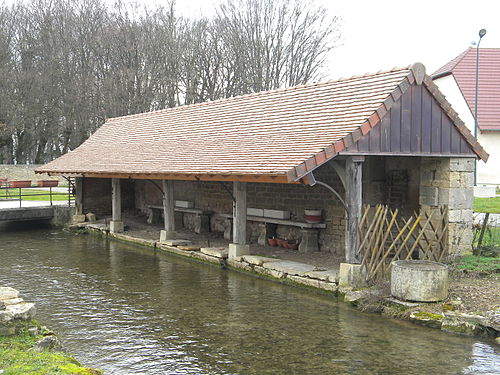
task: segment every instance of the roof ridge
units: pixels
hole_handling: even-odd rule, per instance
[[[210,100],[202,102],[165,108],[163,109],[126,115],[107,118],[106,122],[112,120],[129,118],[137,116],[161,113],[166,111],[181,110],[185,108],[190,108],[194,106],[204,106],[212,103],[235,100],[239,100],[241,98],[247,98],[247,97],[268,95],[271,93],[292,91],[305,88],[310,88],[329,85],[334,83],[338,83],[372,76],[374,77],[380,75],[392,73],[400,71],[410,70],[412,65],[411,64],[404,67],[394,67],[389,70],[382,70],[372,73],[366,73],[362,75],[356,75],[349,77],[344,77],[337,79],[310,83],[287,87],[285,87],[234,96],[226,98],[221,98],[214,100]]]

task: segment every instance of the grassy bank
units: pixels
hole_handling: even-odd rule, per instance
[[[66,354],[61,352],[48,352],[50,351],[36,352],[30,350],[37,341],[43,338],[43,332],[39,329],[40,334],[33,336],[28,332],[28,327],[24,327],[17,335],[5,337],[0,336],[0,370],[3,370],[2,375],[11,375],[28,374],[32,375],[53,374],[63,374],[94,375],[101,374],[100,371],[82,367],[77,361]],[[37,323],[33,321],[30,325],[40,327]]]
[[[23,201],[50,201],[50,195],[48,191],[35,189],[22,189],[21,192]],[[18,199],[19,193],[19,189],[15,188],[11,188],[7,189],[0,189],[0,199],[8,199],[6,198]],[[68,193],[60,193],[52,192],[52,201],[64,201],[68,199]]]
[[[474,198],[474,211],[477,212],[485,212],[500,214],[500,197],[495,197],[493,198]]]

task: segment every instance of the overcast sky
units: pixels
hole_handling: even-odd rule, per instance
[[[398,0],[303,0],[321,4],[333,15],[341,16],[342,34],[342,45],[333,51],[331,60],[326,70],[327,78],[333,79],[404,66],[421,61],[427,68],[427,72],[431,73],[472,45],[471,42],[478,40],[478,32],[482,27],[488,31],[481,43],[481,47],[493,47],[500,48],[500,0]],[[187,16],[212,15],[215,7],[221,0],[177,0],[177,9],[181,15]],[[167,4],[165,0],[136,0],[132,2],[153,6]],[[17,0],[6,0],[7,3],[13,3]],[[111,4],[115,0],[105,0]],[[122,0],[129,3],[133,0]]]
[[[398,0],[315,0],[326,8],[329,12],[342,18],[342,46],[335,50],[327,72],[328,78],[338,78],[389,69],[396,66],[404,66],[418,61],[424,63],[430,74],[469,47],[472,41],[478,41],[478,32],[482,27],[488,31],[481,43],[481,47],[500,47],[500,0],[483,0],[479,1],[465,0],[416,0],[410,1]],[[196,14],[212,14],[214,6],[220,0],[177,0],[177,8],[183,15]],[[157,0],[146,0],[151,4],[162,3]]]

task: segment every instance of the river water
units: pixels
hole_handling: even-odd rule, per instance
[[[435,330],[359,312],[327,295],[319,294],[168,255],[159,252],[90,235],[79,235],[51,229],[9,228],[0,229],[0,285],[18,288],[27,300],[37,302],[37,318],[61,336],[65,349],[86,365],[104,370],[106,374],[497,374],[500,367],[500,352],[490,342],[447,334]]]

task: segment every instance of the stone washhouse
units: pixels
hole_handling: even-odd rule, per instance
[[[99,217],[110,216],[110,232],[123,232],[122,211],[136,210],[148,215],[150,222],[164,218],[163,240],[174,238],[180,225],[201,234],[205,231],[219,232],[229,239],[229,259],[249,253],[249,246],[254,243],[265,244],[266,239],[274,236],[300,240],[299,252],[329,252],[351,264],[359,264],[357,224],[364,204],[390,204],[404,214],[447,207],[448,217],[447,243],[451,254],[462,254],[470,249],[472,237],[473,172],[476,159],[487,160],[488,156],[426,73],[423,65],[418,63],[409,67],[322,83],[311,84],[109,119],[78,148],[39,168],[37,172],[76,178],[77,214],[94,213]],[[319,223],[307,223],[304,219],[304,209],[322,209],[324,219]]]

